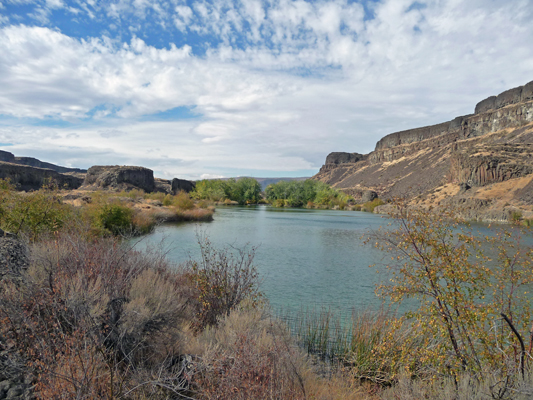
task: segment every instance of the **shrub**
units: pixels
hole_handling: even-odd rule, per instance
[[[133,210],[125,206],[118,204],[104,204],[99,211],[97,217],[97,226],[102,228],[105,231],[116,236],[119,235],[131,234],[133,230]]]
[[[213,350],[204,353],[201,371],[197,380],[197,391],[201,399],[240,399],[244,400],[265,399],[306,399],[305,381],[305,364],[300,354],[292,345],[287,331],[277,322],[267,317],[262,310],[237,309],[230,315],[222,318],[216,330],[207,329],[199,339],[206,343],[206,347]]]
[[[194,208],[195,206],[193,201],[187,193],[183,191],[180,191],[175,197],[173,203],[173,205],[180,209],[185,210],[190,210]]]
[[[190,260],[186,264],[190,278],[197,291],[195,304],[197,317],[195,325],[197,330],[201,330],[208,326],[215,325],[220,317],[226,316],[245,299],[249,299],[253,305],[257,305],[261,298],[261,294],[258,290],[258,276],[253,263],[255,248],[231,249],[227,248],[215,249],[207,237],[199,237],[199,243],[201,251],[201,257],[199,261]]]
[[[522,218],[522,213],[518,211],[513,211],[511,214],[511,221],[515,223],[519,223]]]
[[[372,236],[371,240],[380,248],[391,253],[393,262],[388,267],[392,275],[390,282],[380,286],[380,294],[387,296],[393,302],[400,302],[407,298],[416,298],[420,303],[419,307],[405,316],[418,334],[405,340],[403,344],[411,346],[409,350],[402,353],[401,362],[410,373],[418,374],[422,365],[426,374],[457,375],[464,370],[481,380],[496,371],[511,386],[514,376],[525,367],[525,349],[519,347],[519,337],[528,332],[532,314],[529,304],[527,288],[533,281],[533,249],[523,247],[519,231],[503,231],[492,237],[485,238],[490,250],[496,253],[488,256],[482,251],[481,242],[468,227],[458,225],[463,222],[455,218],[452,210],[441,210],[437,213],[431,210],[407,209],[403,203],[396,203],[393,215],[397,223],[394,230]],[[492,257],[498,262],[489,268],[486,263]],[[418,346],[412,346],[413,340],[419,341]]]
[[[82,236],[59,233],[53,240],[46,240],[32,245],[32,263],[23,285],[0,281],[0,337],[9,341],[11,347],[25,358],[28,372],[36,377],[37,398],[167,398],[169,393],[186,392],[180,371],[182,367],[177,361],[181,352],[182,334],[182,321],[192,318],[186,306],[187,298],[191,293],[183,273],[167,263],[160,252],[149,250],[144,254],[133,251],[111,238],[101,238],[88,241]]]
[[[71,220],[74,216],[74,213],[70,206],[63,204],[56,186],[52,184],[44,187],[40,190],[29,193],[16,192],[11,184],[6,180],[0,180],[0,226],[5,230],[15,234],[28,236],[31,240],[35,240],[39,235],[58,231],[64,224],[67,220]]]
[[[174,200],[172,195],[168,194],[164,196],[162,200],[162,204],[165,206],[169,206],[172,205],[173,201]]]
[[[361,209],[368,212],[374,212],[374,209],[378,206],[385,204],[384,201],[378,198],[375,199],[369,202],[364,203]]]

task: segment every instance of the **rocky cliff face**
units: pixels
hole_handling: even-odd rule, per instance
[[[409,198],[415,202],[460,204],[464,207],[486,208],[486,212],[469,211],[471,216],[495,215],[502,219],[511,213],[500,210],[506,207],[522,209],[525,216],[532,214],[533,196],[533,140],[533,81],[521,87],[512,89],[484,100],[476,105],[474,114],[458,117],[451,121],[431,126],[393,133],[384,137],[378,142],[374,151],[367,155],[348,156],[355,153],[330,153],[320,171],[314,178],[328,183],[348,193],[356,194],[369,189],[374,190],[384,199],[399,196]]]
[[[352,164],[364,160],[367,156],[362,154],[356,153],[334,152],[327,155],[326,161],[324,165],[320,171],[324,172],[328,170],[336,168],[340,164]]]
[[[57,183],[58,187],[69,189],[76,189],[80,187],[83,182],[83,179],[73,176],[61,174],[55,171],[48,169],[37,168],[24,165],[15,164],[4,162],[0,162],[0,179],[9,179],[12,183],[16,185],[17,189],[26,191],[39,189],[45,184],[51,181]]]
[[[181,191],[188,193],[195,189],[196,183],[191,181],[175,178],[174,178],[171,183],[171,189],[173,194],[176,194]]]
[[[143,167],[133,166],[92,166],[87,172],[83,185],[84,187],[103,188],[107,188],[117,190],[129,190],[134,188],[138,188],[148,192],[153,192],[156,186],[152,170]]]

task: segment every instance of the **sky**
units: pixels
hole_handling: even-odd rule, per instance
[[[0,0],[0,149],[65,166],[87,168],[93,165],[138,165],[153,169],[155,177],[193,179],[245,176],[262,177],[291,177],[315,175],[331,151],[369,153],[381,137],[393,132],[442,122],[473,112],[476,102],[533,80],[533,0],[234,0]]]

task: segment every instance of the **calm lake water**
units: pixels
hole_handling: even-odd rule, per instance
[[[383,301],[375,295],[375,287],[381,279],[388,279],[385,272],[378,274],[375,268],[368,268],[372,264],[384,264],[386,255],[370,245],[364,245],[362,237],[381,226],[386,227],[389,221],[381,216],[369,213],[332,210],[283,209],[264,206],[244,207],[217,207],[212,223],[196,223],[166,224],[158,227],[152,234],[142,238],[137,247],[163,243],[169,258],[179,263],[191,258],[198,259],[200,252],[197,240],[197,233],[207,234],[215,247],[233,246],[241,247],[247,244],[257,247],[254,263],[262,280],[261,287],[274,310],[296,311],[307,308],[314,309],[324,307],[343,314],[355,310],[378,309]],[[488,232],[487,226],[478,226],[484,235]],[[406,303],[402,308],[409,307]]]

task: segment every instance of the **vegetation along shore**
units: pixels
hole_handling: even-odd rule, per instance
[[[8,182],[2,181],[0,201],[0,227],[5,231],[0,240],[2,263],[0,283],[0,398],[79,399],[303,399],[526,398],[533,392],[533,376],[531,372],[531,314],[529,286],[533,283],[532,249],[523,246],[520,238],[530,230],[515,225],[495,237],[479,238],[450,211],[447,215],[392,202],[391,228],[370,236],[367,240],[392,256],[388,269],[392,279],[377,291],[395,303],[411,297],[417,299],[420,306],[407,314],[356,312],[351,323],[339,323],[331,314],[293,316],[297,324],[288,324],[269,311],[268,302],[259,290],[259,278],[254,266],[254,247],[215,249],[207,237],[198,237],[202,256],[174,266],[157,247],[140,253],[120,240],[142,230],[135,209],[122,205],[126,198],[144,197],[140,204],[160,202],[170,210],[202,209],[181,191],[175,196],[147,195],[140,192],[93,193],[84,207],[64,203],[55,186],[28,193],[17,193]],[[323,185],[303,183],[302,188],[319,188],[315,195],[329,192]],[[483,253],[482,241],[490,241],[493,254]],[[497,260],[496,267],[489,267],[491,260]]]

